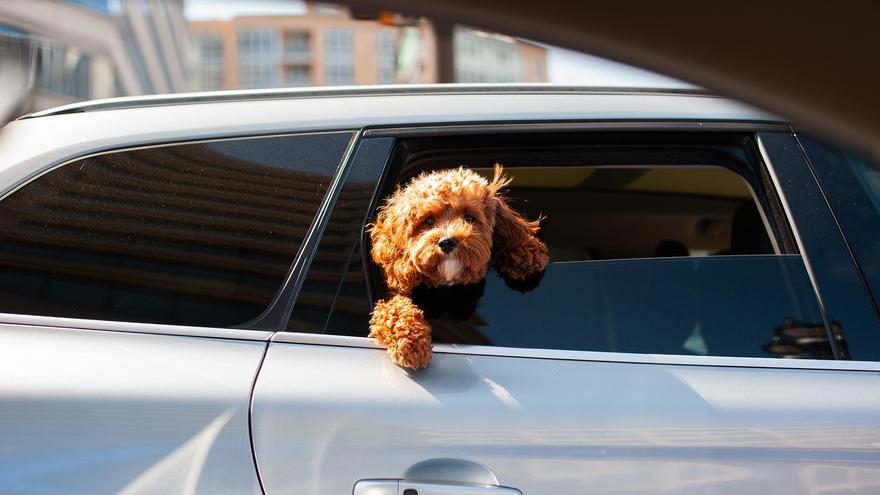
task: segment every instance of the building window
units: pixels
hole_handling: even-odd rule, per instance
[[[311,45],[309,33],[305,32],[285,32],[283,44],[283,63],[286,65],[297,65],[301,66],[310,65],[312,62]]]
[[[351,31],[346,29],[327,29],[325,33],[325,77],[327,85],[346,85],[353,84],[353,59],[352,54],[353,36]]]
[[[308,33],[287,33],[285,36],[285,41],[284,48],[285,54],[299,54],[310,53],[310,45]]]
[[[193,68],[191,85],[193,90],[198,91],[223,89],[223,55],[221,34],[215,33],[209,34],[200,34],[192,36],[192,52],[191,56]]]
[[[393,31],[377,31],[377,56],[378,74],[377,81],[381,84],[387,84],[396,82],[396,61],[395,38]]]
[[[311,86],[311,81],[310,70],[308,66],[290,66],[285,68],[284,81],[285,85],[289,87],[296,86]]]
[[[262,88],[279,86],[279,68],[281,56],[279,44],[279,37],[276,29],[263,28],[259,29],[246,29],[239,31],[239,88]]]

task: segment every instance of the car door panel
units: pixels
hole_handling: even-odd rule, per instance
[[[816,493],[839,490],[855,493],[875,493],[880,487],[880,459],[875,448],[880,440],[880,395],[864,391],[880,389],[880,379],[875,372],[772,368],[766,359],[730,359],[743,365],[680,365],[665,363],[614,362],[605,354],[575,352],[576,360],[480,355],[477,347],[459,354],[454,346],[438,345],[430,368],[411,372],[395,366],[363,338],[363,347],[333,346],[334,337],[311,337],[330,345],[272,342],[255,390],[253,414],[255,452],[267,493],[347,493],[361,479],[402,479],[410,466],[429,459],[452,458],[475,462],[492,470],[501,484],[528,493],[745,493],[756,488],[773,493]],[[625,361],[636,355],[620,355]]]
[[[131,495],[151,493],[261,493],[252,458],[248,428],[248,408],[251,385],[266,344],[254,341],[27,325],[0,325],[0,388],[3,396],[0,407],[0,494],[118,493]]]

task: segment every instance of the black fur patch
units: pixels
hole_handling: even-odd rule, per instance
[[[475,311],[480,299],[483,295],[485,287],[485,279],[473,284],[430,287],[422,285],[415,287],[411,294],[411,298],[415,304],[425,312],[426,318],[445,318],[455,320],[468,320]]]

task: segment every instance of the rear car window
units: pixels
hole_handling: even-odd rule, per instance
[[[204,326],[241,326],[258,317],[276,297],[352,136],[346,132],[228,140],[161,146],[108,153],[77,160],[43,174],[0,201],[0,312],[51,316]]]
[[[538,166],[516,159],[515,149],[497,153],[511,159],[504,172],[514,180],[507,189],[508,204],[529,218],[545,216],[539,236],[550,250],[550,264],[537,286],[522,293],[491,270],[475,311],[465,320],[440,317],[431,320],[434,342],[526,348],[693,355],[833,359],[829,336],[835,330],[826,328],[813,287],[800,254],[783,240],[791,234],[775,221],[780,217],[761,177],[762,169],[747,153],[722,155],[717,147],[698,161],[674,150],[660,150],[651,155],[663,163],[598,163],[593,151],[566,150],[565,163],[554,164],[554,153],[528,152],[545,162]],[[324,333],[364,336],[368,333],[369,312],[373,302],[385,296],[381,272],[369,259],[369,239],[362,235],[339,285],[337,303],[321,326]],[[441,160],[425,160],[426,151],[420,150],[420,166],[407,166],[405,153],[398,174],[384,190],[386,194],[422,170],[442,168]],[[492,170],[482,162],[470,167],[488,176]],[[714,163],[705,157],[723,157]],[[308,331],[295,326],[288,330]]]

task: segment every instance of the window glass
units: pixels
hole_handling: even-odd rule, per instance
[[[513,290],[493,271],[486,280],[485,291],[473,316],[465,322],[441,318],[432,319],[434,341],[533,348],[566,349],[619,352],[764,357],[831,358],[831,352],[812,289],[799,255],[778,256],[735,256],[551,263],[537,287],[526,293]]]
[[[324,231],[315,256],[312,261],[287,326],[288,331],[321,333],[327,325],[332,311],[333,317],[332,327],[357,335],[357,325],[371,310],[364,277],[360,244],[366,213],[372,200],[393,141],[391,138],[374,138],[361,141],[351,161],[351,165]]]
[[[84,318],[208,326],[237,326],[256,318],[270,304],[284,279],[350,140],[350,132],[220,141],[157,147],[104,154],[79,160],[44,174],[0,202],[0,312]]]
[[[539,236],[549,246],[551,263],[537,286],[524,292],[512,287],[494,271],[489,272],[474,312],[464,319],[442,314],[431,317],[434,341],[515,347],[668,354],[829,359],[833,357],[822,315],[800,255],[777,253],[760,203],[755,200],[752,186],[740,175],[724,167],[703,166],[545,167],[508,167],[505,172],[514,179],[508,189],[509,204],[530,218],[545,215]],[[342,285],[350,299],[347,312],[334,310],[324,330],[329,333],[366,336],[371,303],[363,286],[366,273],[375,279],[382,276],[364,265],[357,248]],[[381,280],[371,280],[375,299],[382,297]],[[489,168],[476,170],[490,176]]]
[[[880,165],[857,155],[842,150],[809,136],[799,136],[800,140],[829,203],[857,262],[876,307],[880,293],[880,208]],[[850,326],[845,334],[850,356],[858,360],[876,360],[880,338],[874,328],[861,328]]]

